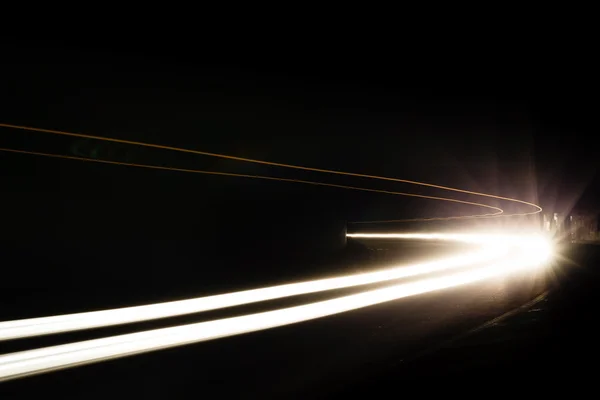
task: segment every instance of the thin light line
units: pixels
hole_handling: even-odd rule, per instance
[[[494,213],[483,215],[492,216],[503,214],[503,210],[499,208],[484,204],[448,198],[422,195],[410,193],[397,192],[333,184],[303,180],[255,175],[241,174],[190,169],[176,168],[145,164],[128,163],[122,162],[63,155],[50,153],[37,152],[4,148],[0,148],[0,151],[23,154],[42,156],[54,158],[83,161],[107,164],[125,166],[180,172],[237,177],[289,182],[331,187],[352,190],[364,191],[395,195],[414,197],[452,202],[483,207],[495,210],[497,211]],[[455,218],[469,218],[473,216],[465,216],[463,217],[452,217]]]
[[[112,138],[55,130],[0,123],[0,127],[67,136],[99,140],[117,143],[121,143],[181,152],[225,159],[286,168],[316,172],[357,177],[412,184],[457,192],[509,201],[527,205],[535,208],[537,210],[525,213],[513,214],[522,216],[536,214],[542,211],[541,207],[535,204],[521,200],[467,190],[422,182],[409,180],[356,173],[331,170],[266,161],[242,157],[221,154],[162,145]]]

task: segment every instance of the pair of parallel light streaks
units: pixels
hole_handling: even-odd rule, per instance
[[[151,320],[330,290],[370,284],[435,273],[445,273],[441,276],[425,278],[419,280],[324,301],[248,315],[86,341],[14,353],[0,356],[0,381],[159,349],[235,335],[318,318],[418,294],[469,283],[539,265],[549,250],[544,239],[532,236],[465,234],[349,234],[348,237],[447,240],[482,246],[479,250],[456,257],[446,258],[427,263],[399,267],[368,273],[302,282],[178,301],[109,310],[0,322],[0,341]],[[533,207],[537,210],[516,215],[534,214],[541,211],[540,207],[524,201],[420,182],[297,166],[131,141],[5,124],[0,124],[2,127],[123,143],[301,170],[407,183],[515,202]],[[0,149],[4,151],[103,163],[185,172],[275,180],[449,201],[494,209],[495,213],[453,218],[470,218],[501,215],[503,211],[497,207],[454,199],[290,179],[172,168],[152,165],[125,163],[11,149]]]
[[[473,283],[488,279],[526,271],[534,271],[546,261],[545,244],[536,238],[525,239],[511,236],[512,245],[505,247],[502,241],[496,245],[485,246],[486,257],[496,258],[493,262],[473,268],[462,267],[437,277],[431,277],[323,301],[240,316],[114,336],[0,355],[0,381],[7,380],[128,356],[262,330],[310,320],[434,291]],[[4,322],[0,329],[5,330],[8,324],[36,327],[40,329],[57,324],[56,320],[85,316],[81,314],[38,319],[37,324],[32,324],[30,320]],[[140,307],[165,307],[169,305],[165,303]],[[96,312],[102,314],[117,313],[121,310]],[[189,300],[199,302],[211,298]],[[319,284],[315,281],[298,284]],[[258,289],[270,291],[275,288]],[[170,306],[178,308],[174,302]],[[222,296],[237,295],[233,293]]]
[[[413,219],[409,221],[439,220],[507,216],[522,216],[535,214],[542,211],[541,207],[535,204],[521,200],[456,188],[411,180],[378,176],[366,174],[340,171],[287,164],[195,150],[142,142],[77,133],[0,123],[0,127],[19,130],[97,140],[165,150],[264,165],[290,169],[378,180],[409,184],[495,199],[533,207],[533,210],[512,214],[505,214],[501,208],[482,203],[472,202],[444,197],[421,195],[413,193],[390,191],[304,180],[280,178],[267,176],[231,173],[169,167],[155,165],[130,163],[56,154],[5,148],[0,148],[0,151],[92,162],[172,171],[212,175],[249,178],[305,184],[371,192],[420,198],[458,203],[486,208],[495,212],[489,213],[461,216],[433,218],[421,218]],[[357,221],[353,223],[397,222],[404,222],[410,220],[389,220],[385,221]]]

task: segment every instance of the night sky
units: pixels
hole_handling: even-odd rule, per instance
[[[190,42],[159,44],[148,41],[85,42],[48,40],[43,42],[7,41],[4,47],[10,56],[2,66],[2,122],[155,143],[284,163],[423,181],[533,201],[552,211],[597,210],[600,183],[596,174],[598,147],[595,140],[596,124],[591,98],[595,90],[575,62],[570,70],[556,70],[543,63],[529,64],[526,60],[506,57],[462,59],[456,54],[432,54],[428,57],[322,46],[319,50],[231,48],[216,53],[201,47],[192,50]],[[340,219],[345,221],[443,216],[481,211],[469,207],[415,199],[274,182],[153,171],[1,153],[6,208],[12,212],[11,234],[106,235],[191,238],[207,228],[236,226],[236,222],[270,224],[264,221]],[[339,177],[93,141],[1,129],[2,147],[195,169],[275,176],[435,195],[448,194],[405,185]]]

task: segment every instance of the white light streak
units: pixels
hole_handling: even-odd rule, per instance
[[[0,381],[105,360],[230,336],[277,327],[332,315],[406,297],[480,281],[486,279],[522,271],[542,265],[544,260],[541,253],[518,247],[513,256],[507,257],[501,261],[460,272],[452,272],[440,277],[426,278],[416,281],[319,302],[293,307],[230,318],[129,334],[62,345],[14,353],[0,356]]]
[[[346,236],[350,238],[375,239],[436,240],[460,242],[470,244],[493,245],[501,244],[502,245],[529,245],[534,242],[537,243],[544,240],[540,235],[501,234],[489,233],[350,233]]]
[[[529,253],[541,257],[542,260],[547,261],[551,258],[554,250],[551,240],[547,237],[537,234],[508,234],[486,233],[355,233],[346,235],[350,238],[373,239],[406,239],[429,240],[452,241],[478,245],[483,245],[489,248],[493,247],[502,248],[506,248],[515,247]]]
[[[508,250],[503,247],[492,247],[488,246],[476,251],[458,256],[440,259],[430,262],[399,267],[367,273],[317,280],[275,286],[184,300],[139,306],[36,318],[0,322],[0,341],[72,331],[131,323],[190,314],[270,300],[337,289],[352,287],[405,278],[457,268],[492,260],[504,254]]]

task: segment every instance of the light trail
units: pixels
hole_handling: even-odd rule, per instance
[[[505,253],[508,246],[524,246],[534,251],[549,251],[540,248],[546,242],[540,237],[523,235],[517,236],[497,235],[493,234],[406,233],[402,234],[347,234],[352,238],[381,238],[453,241],[478,245],[484,245],[482,249],[464,255],[440,259],[431,262],[392,268],[366,273],[295,283],[176,301],[138,306],[62,315],[0,322],[0,341],[125,324],[184,315],[300,295],[389,281],[465,267],[472,264],[491,260]]]
[[[130,163],[88,158],[76,156],[69,156],[51,153],[38,152],[5,148],[0,148],[0,151],[15,153],[19,154],[34,155],[62,159],[81,161],[105,164],[144,168],[177,172],[236,177],[296,183],[319,186],[331,187],[343,189],[402,196],[412,197],[451,202],[487,208],[495,211],[494,213],[482,214],[476,216],[479,217],[488,216],[486,217],[498,216],[503,213],[503,209],[481,203],[471,202],[456,199],[432,196],[422,195],[412,193],[381,190],[350,186],[333,184],[321,182],[295,179],[256,175],[231,173],[169,167],[146,164]],[[475,216],[460,216],[455,218],[472,218]]]
[[[513,248],[516,254],[502,261],[460,272],[450,273],[442,277],[430,278],[324,301],[293,307],[230,318],[103,338],[14,353],[0,356],[0,381],[46,372],[178,346],[195,343],[307,321],[411,296],[472,283],[517,272],[522,272],[543,266],[547,255],[524,247]]]
[[[439,259],[430,262],[386,269],[374,272],[294,283],[190,299],[138,306],[36,318],[0,322],[0,341],[53,334],[58,333],[139,322],[157,319],[184,315],[294,296],[371,284],[445,271],[492,260],[506,253],[506,248],[498,246],[487,246],[479,250],[458,256]]]
[[[429,240],[455,241],[465,243],[492,246],[515,246],[525,250],[540,252],[544,254],[550,254],[552,245],[548,238],[538,234],[523,235],[521,234],[475,233],[350,233],[345,236],[350,238],[373,239],[406,239]]]
[[[258,164],[285,168],[330,174],[364,178],[410,184],[427,187],[496,199],[526,205],[535,209],[527,212],[511,214],[511,216],[521,216],[537,214],[542,211],[541,207],[533,203],[517,199],[500,196],[445,186],[418,181],[372,175],[359,173],[347,172],[273,162],[229,155],[162,145],[129,140],[118,139],[99,136],[55,130],[0,123],[0,127],[19,130],[82,138],[118,143],[133,145],[199,155],[231,160]],[[489,213],[463,217],[467,218],[488,217]]]
[[[399,234],[377,233],[356,233],[346,235],[351,238],[374,239],[408,239],[453,241],[482,246],[480,251],[426,263],[394,268],[368,273],[302,282],[178,301],[109,310],[0,322],[0,341],[144,321],[194,313],[282,298],[356,286],[396,280],[434,273],[445,273],[440,277],[431,277],[325,301],[236,317],[148,331],[26,351],[0,356],[0,381],[105,360],[286,325],[323,317],[401,298],[466,284],[525,270],[542,264],[547,260],[552,248],[545,239],[536,236],[470,233],[403,233]],[[90,162],[182,172],[281,181],[447,201],[492,209],[493,213],[451,217],[411,219],[422,221],[538,214],[542,209],[535,204],[516,199],[422,182],[279,163],[140,142],[6,124],[0,123],[0,127],[113,142],[292,169],[411,184],[527,205],[536,210],[507,215],[501,208],[485,204],[449,198],[340,185],[313,181],[168,167],[156,165],[129,163],[23,150],[0,148],[1,151]],[[362,221],[362,223],[408,221],[404,220]],[[499,263],[498,257],[506,257]],[[506,256],[515,253],[513,257]]]

